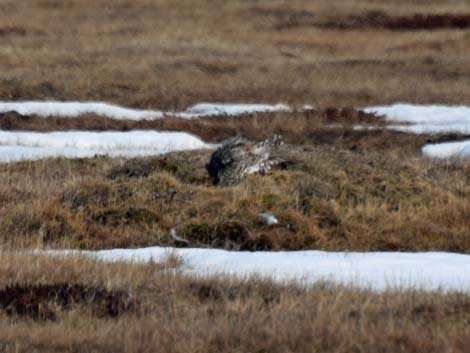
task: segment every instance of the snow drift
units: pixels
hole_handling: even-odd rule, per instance
[[[392,123],[406,123],[410,125],[399,125],[391,126],[390,129],[419,134],[458,133],[466,134],[470,132],[470,107],[462,106],[427,105],[397,104],[389,106],[384,106],[368,107],[363,110],[366,112],[381,115],[388,121]]]
[[[329,281],[336,283],[380,290],[389,288],[435,290],[440,289],[445,290],[470,291],[470,256],[451,253],[399,253],[395,252],[373,253],[356,253],[309,251],[277,252],[231,252],[213,249],[183,249],[153,247],[138,249],[123,249],[92,251],[49,251],[45,253],[58,256],[83,255],[106,261],[163,262],[170,253],[179,256],[183,259],[182,269],[183,273],[205,276],[225,274],[244,278],[252,276],[267,277],[281,283],[295,281],[307,285],[322,281]]]
[[[428,144],[422,147],[422,151],[425,156],[433,158],[466,158],[470,157],[470,140],[465,140],[467,141],[451,142],[432,144]]]
[[[188,133],[176,132],[139,131],[121,132],[81,132],[76,131],[43,133],[29,132],[14,132],[0,131],[0,162],[11,162],[23,160],[31,160],[54,157],[62,157],[73,158],[92,157],[96,155],[103,155],[129,157],[155,155],[176,151],[212,148],[213,146]]]
[[[6,102],[0,100],[0,113],[13,111],[23,115],[35,115],[46,118],[51,117],[76,118],[88,114],[93,114],[113,119],[138,120],[150,120],[159,119],[165,117],[172,117],[188,119],[220,115],[235,116],[252,113],[284,111],[290,111],[291,108],[283,104],[237,104],[215,103],[202,103],[194,105],[181,112],[177,112],[154,110],[142,110],[122,107],[101,102],[76,102],[40,101]]]

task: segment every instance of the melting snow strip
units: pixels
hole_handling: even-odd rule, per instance
[[[165,260],[170,253],[183,258],[183,264],[181,270],[185,273],[199,276],[228,275],[244,278],[254,276],[270,278],[280,283],[295,282],[305,285],[310,285],[320,281],[330,281],[335,283],[379,290],[392,289],[409,289],[459,291],[470,291],[470,256],[452,253],[437,252],[421,253],[399,253],[395,252],[371,253],[356,253],[309,251],[277,252],[231,252],[213,249],[184,249],[153,247],[138,249],[122,249],[95,251],[39,251],[35,253],[58,256],[83,255],[110,262],[122,261],[131,262],[160,262]]]
[[[200,103],[192,106],[181,112],[154,110],[142,110],[122,107],[102,102],[70,102],[48,101],[32,101],[14,102],[0,101],[0,113],[12,111],[25,115],[35,115],[46,118],[53,117],[75,118],[88,114],[93,114],[114,119],[141,120],[152,120],[167,117],[172,117],[189,119],[221,115],[236,116],[253,113],[272,112],[290,112],[295,109],[285,104],[241,104],[219,103]],[[378,114],[384,116],[387,121],[395,123],[408,123],[413,125],[398,125],[396,129],[417,133],[430,133],[457,132],[470,133],[470,107],[463,106],[395,104],[388,106],[375,106],[363,108],[365,112]],[[313,105],[305,105],[300,109],[305,110],[314,109]]]
[[[197,137],[187,133],[179,132],[136,131],[124,132],[90,132],[74,131],[45,133],[27,132],[9,132],[0,130],[0,162],[13,162],[23,160],[32,160],[56,157],[77,158],[92,157],[96,155],[107,155],[113,157],[130,157],[154,155],[177,151],[213,148],[213,145],[205,143]]]
[[[388,126],[389,129],[418,134],[458,133],[465,134],[470,133],[470,107],[464,106],[425,105],[398,104],[387,106],[368,107],[363,109],[365,112],[378,114],[385,117],[388,122],[397,123],[407,123],[411,125]]]
[[[0,101],[0,113],[13,111],[23,115],[34,115],[46,118],[51,117],[75,118],[88,114],[93,114],[109,118],[121,120],[151,120],[160,119],[164,117],[171,117],[188,119],[221,115],[234,116],[238,116],[251,113],[293,111],[290,107],[284,104],[277,104],[273,105],[265,104],[236,104],[214,103],[202,103],[194,105],[182,112],[177,112],[154,110],[143,110],[127,108],[122,107],[101,102],[73,102],[39,101],[9,102]]]
[[[139,132],[139,136],[134,132],[112,137],[103,133],[83,133],[73,132],[44,134],[0,132],[0,162],[53,157],[89,157],[99,154],[107,154],[111,156],[142,156],[189,149],[213,147],[188,134],[179,136],[173,135],[170,140],[168,136],[151,136],[152,132]],[[94,114],[114,119],[145,120],[159,119],[165,117],[174,117],[188,119],[220,115],[233,116],[259,112],[286,112],[294,110],[285,104],[244,104],[202,103],[192,106],[181,112],[167,112],[156,110],[142,110],[125,108],[100,102],[85,102],[27,101],[25,102],[0,102],[0,113],[14,111],[26,115],[35,115],[46,118],[51,116],[75,118],[87,114]],[[388,106],[366,107],[364,111],[384,116],[387,121],[399,124],[386,126],[389,129],[418,134],[434,134],[451,133],[470,134],[470,107],[462,106],[396,104]],[[441,158],[458,157],[470,157],[470,148],[466,142],[423,146],[423,153],[428,156]],[[312,105],[305,105],[301,109],[306,110],[313,109]],[[356,126],[357,129],[369,128],[374,129],[379,127]]]
[[[429,134],[433,135],[440,134],[447,134],[452,133],[464,135],[470,134],[470,124],[460,123],[451,123],[447,124],[422,124],[400,125],[391,125],[386,127],[391,130],[414,134]]]
[[[470,157],[470,140],[465,140],[467,141],[452,142],[432,144],[428,144],[422,147],[422,151],[425,156],[432,158],[463,158]]]
[[[388,121],[395,122],[405,122],[417,124],[432,124],[436,125],[443,124],[452,124],[463,123],[470,124],[470,107],[462,106],[427,105],[399,104],[401,103],[388,106],[367,107],[363,111],[370,113],[374,113],[385,116]]]

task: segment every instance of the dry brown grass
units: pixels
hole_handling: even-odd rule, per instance
[[[43,118],[36,116],[26,116],[14,112],[0,113],[0,129],[5,130],[23,130],[44,132],[70,130],[116,131],[143,130],[150,129],[172,131],[185,131],[196,135],[208,142],[219,142],[235,135],[240,134],[255,140],[265,139],[275,133],[281,134],[290,141],[298,143],[309,141],[313,134],[319,135],[326,134],[328,130],[352,130],[355,125],[364,125],[380,127],[387,125],[385,121],[376,115],[351,108],[329,108],[318,110],[313,109],[304,111],[248,114],[236,117],[220,116],[192,119],[167,118],[152,120],[116,120],[94,115],[87,115],[77,118],[67,118],[55,117]]]
[[[172,227],[193,246],[256,250],[304,249],[351,250],[443,250],[470,253],[469,163],[461,161],[433,162],[422,159],[419,149],[424,142],[464,138],[460,136],[416,136],[384,130],[354,130],[352,124],[383,124],[352,109],[327,109],[402,101],[425,103],[470,104],[470,86],[468,3],[464,0],[420,1],[351,0],[229,1],[103,0],[0,1],[0,99],[103,100],[128,106],[179,110],[199,101],[316,103],[319,111],[251,115],[235,119],[219,117],[191,121],[168,119],[150,122],[115,121],[91,116],[75,119],[24,117],[12,114],[0,116],[0,128],[43,131],[77,129],[110,130],[150,129],[190,131],[208,141],[219,141],[239,133],[257,141],[278,132],[289,142],[278,153],[290,162],[283,169],[265,177],[251,176],[235,187],[214,188],[204,168],[211,151],[199,151],[126,161],[101,157],[83,160],[51,160],[0,165],[0,238],[2,247],[15,251],[35,247],[67,247],[88,249],[176,244],[169,234]],[[77,257],[59,258],[16,255],[3,252],[0,257],[0,352],[8,352],[394,352],[468,352],[470,299],[468,294],[389,291],[381,294],[322,283],[308,289],[293,285],[275,285],[268,280],[194,279],[177,272],[182,260],[172,255],[164,264],[104,264]],[[256,214],[267,209],[281,220],[277,227],[263,225]]]
[[[157,245],[176,245],[169,232],[173,227],[194,246],[252,250],[309,249],[348,250],[433,250],[470,252],[468,205],[468,164],[462,161],[434,162],[422,160],[417,143],[425,139],[389,131],[357,131],[344,129],[324,135],[303,136],[306,143],[300,146],[285,145],[277,155],[286,160],[285,169],[264,177],[253,175],[234,187],[214,187],[205,170],[211,151],[176,153],[160,157],[126,160],[101,157],[81,160],[55,160],[20,163],[0,166],[0,235],[4,245],[90,248],[131,247]],[[261,211],[271,211],[278,217],[281,224],[275,227],[265,226],[256,215]]]
[[[470,300],[468,295],[456,293],[434,293],[389,291],[380,294],[322,283],[307,289],[289,285],[276,285],[267,280],[254,280],[241,281],[227,278],[195,279],[173,272],[165,271],[165,266],[158,265],[104,264],[80,258],[54,258],[14,256],[3,253],[0,262],[2,270],[1,289],[15,284],[19,289],[35,285],[39,288],[53,288],[60,283],[67,283],[76,288],[104,288],[110,292],[126,294],[129,302],[139,303],[127,311],[122,311],[113,319],[96,316],[93,310],[93,303],[77,302],[70,307],[55,306],[52,297],[41,302],[43,310],[48,309],[55,314],[53,321],[48,317],[7,316],[7,312],[0,310],[0,338],[4,352],[32,351],[51,352],[218,352],[313,352],[397,352],[440,352],[444,351],[465,352],[470,338],[468,329]]]
[[[392,18],[419,15],[468,15],[468,3],[458,0],[449,0],[437,2],[371,1],[309,1],[305,0],[256,2],[237,0],[219,3],[209,0],[181,1],[176,3],[162,0],[112,1],[72,0],[64,4],[39,0],[24,2],[6,0],[1,3],[0,22],[2,49],[0,56],[0,99],[80,99],[105,100],[138,107],[171,108],[179,109],[198,101],[311,102],[326,106],[357,106],[398,101],[425,102],[466,103],[470,101],[468,82],[470,67],[465,53],[469,50],[469,30],[442,29],[430,31],[409,31],[393,32],[379,28],[359,30],[331,30],[321,26],[327,22],[342,23],[355,16],[360,18],[371,11]]]

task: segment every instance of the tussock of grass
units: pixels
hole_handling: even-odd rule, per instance
[[[94,288],[81,285],[66,283],[54,285],[36,285],[22,286],[17,284],[9,286],[0,291],[0,309],[10,317],[28,317],[37,320],[49,320],[56,321],[58,312],[68,310],[72,310],[74,306],[88,306],[91,310],[92,314],[99,317],[115,317],[132,309],[137,304],[129,302],[125,292],[121,291],[108,291],[103,288]]]
[[[437,163],[406,156],[416,146],[409,135],[389,132],[396,142],[393,148],[383,147],[373,151],[377,136],[363,135],[361,143],[364,148],[348,148],[347,138],[321,143],[313,140],[302,146],[285,145],[277,152],[281,158],[287,160],[286,169],[263,177],[252,175],[235,187],[213,187],[204,166],[209,159],[210,151],[175,153],[167,156],[127,160],[101,158],[82,160],[56,160],[20,163],[1,167],[0,176],[4,182],[0,192],[4,201],[0,213],[0,233],[3,243],[36,246],[72,247],[84,249],[179,245],[171,235],[172,228],[192,246],[221,248],[235,250],[285,250],[312,249],[366,251],[408,250],[412,251],[433,250],[470,252],[468,202],[467,164],[463,162]],[[266,226],[257,215],[261,211],[270,211],[280,220],[277,226]],[[11,187],[14,179],[16,187]]]

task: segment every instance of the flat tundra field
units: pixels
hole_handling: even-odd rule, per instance
[[[92,0],[0,0],[0,352],[468,352],[470,341],[470,29],[470,4],[463,0],[289,0]],[[215,185],[206,167],[213,153],[226,140],[239,134],[253,143],[241,150],[263,154],[266,143],[254,144],[280,134],[283,143],[276,147],[271,160],[279,162],[275,170],[252,173],[227,185]]]

